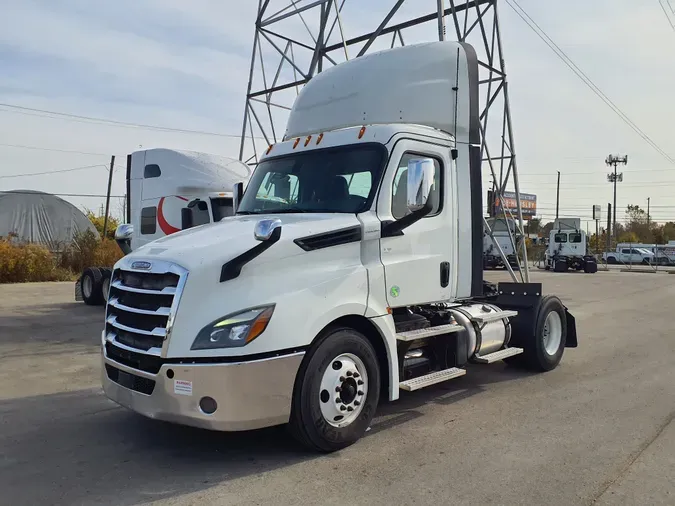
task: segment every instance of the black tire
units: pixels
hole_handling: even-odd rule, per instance
[[[613,256],[608,256],[606,261],[607,261],[608,264],[617,264],[617,261],[615,257]]]
[[[112,270],[109,268],[99,268],[102,275],[101,284],[101,290],[102,304],[106,305],[107,303],[109,292],[110,282],[112,275]]]
[[[597,271],[597,263],[593,261],[586,261],[584,265],[584,272],[587,273],[596,273]]]
[[[102,273],[98,268],[90,267],[84,270],[80,279],[81,283],[82,295],[85,304],[93,306],[97,306],[102,304],[103,300],[101,287],[102,281]],[[91,289],[89,294],[89,289],[86,289],[87,283],[90,283]]]
[[[556,260],[554,264],[554,271],[557,272],[566,272],[568,269],[568,265],[566,261],[564,260]]]
[[[562,303],[558,297],[549,295],[543,297],[536,317],[535,330],[534,334],[526,337],[523,340],[524,353],[523,354],[523,363],[529,369],[540,372],[546,372],[555,369],[561,361],[564,352],[567,333],[567,325],[565,309]],[[544,344],[544,330],[547,318],[551,312],[556,312],[560,320],[560,342],[554,354],[549,354],[546,350]]]
[[[349,446],[361,438],[368,428],[375,414],[380,396],[380,370],[376,353],[372,345],[364,335],[350,328],[335,328],[327,330],[312,347],[305,357],[295,381],[289,427],[294,437],[302,444],[312,450],[322,452],[333,452]],[[323,375],[327,368],[332,366],[334,359],[344,353],[350,353],[358,357],[364,364],[368,377],[368,388],[361,413],[352,423],[344,427],[336,427],[329,424],[322,414],[320,404],[320,387]]]

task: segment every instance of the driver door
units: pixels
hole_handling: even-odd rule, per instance
[[[384,266],[387,303],[391,308],[440,301],[451,299],[456,292],[455,246],[457,231],[454,219],[456,215],[451,191],[454,186],[454,171],[450,170],[452,163],[449,156],[450,147],[435,145],[405,139],[398,141],[392,153],[379,195],[377,209],[379,219],[383,222],[400,219],[408,213],[406,204],[407,184],[407,164],[410,159],[431,158],[435,163],[436,173],[431,195],[434,206],[432,211],[425,217],[403,230],[402,235],[380,238],[381,260]]]

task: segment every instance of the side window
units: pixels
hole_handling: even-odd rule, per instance
[[[358,196],[367,199],[370,193],[372,185],[372,174],[370,171],[358,172],[341,176],[347,180],[348,188],[348,192],[350,196]]]
[[[154,178],[160,177],[161,173],[160,167],[156,164],[149,164],[144,167],[144,177],[145,179]]]
[[[141,210],[141,234],[146,235],[156,234],[156,207],[146,207]]]
[[[642,254],[639,250],[633,249],[631,250],[631,254],[635,254],[640,255]]]
[[[621,253],[624,254],[630,254],[631,252],[631,250],[629,249],[622,249]]]
[[[398,220],[408,214],[407,203],[407,166],[409,161],[416,158],[425,157],[429,156],[411,153],[405,153],[402,157],[393,181],[392,194],[392,215]],[[435,179],[430,196],[433,203],[433,208],[427,217],[436,215],[442,210],[442,197],[443,193],[442,188],[443,181],[442,177],[443,171],[443,167],[440,161],[435,158],[433,158],[436,169]]]
[[[567,241],[567,234],[565,233],[556,233],[554,237],[554,242],[557,243],[566,243]]]

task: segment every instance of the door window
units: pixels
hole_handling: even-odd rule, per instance
[[[155,206],[150,207],[146,207],[141,210],[141,234],[146,235],[151,235],[156,233],[156,214],[157,210]]]
[[[427,155],[423,155],[414,153],[404,153],[397,169],[392,186],[392,214],[396,220],[400,219],[409,213],[407,206],[407,167],[410,160],[421,158],[431,158]],[[442,208],[442,199],[443,169],[442,164],[437,158],[432,158],[435,164],[435,180],[429,197],[433,204],[432,211],[426,216],[429,217],[439,214]]]

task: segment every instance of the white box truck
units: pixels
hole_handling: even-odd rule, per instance
[[[127,156],[126,179],[126,222],[118,226],[115,237],[124,255],[153,240],[175,233],[185,227],[182,221],[185,207],[193,208],[191,225],[213,222],[233,214],[233,200],[232,187],[237,182],[247,182],[252,169],[238,160],[222,156],[198,152],[163,148],[155,148],[133,152]],[[104,305],[107,300],[112,269],[106,266],[84,268],[75,286],[75,299],[90,305]]]
[[[351,60],[319,73],[300,91],[290,114],[284,140],[269,148],[254,171],[245,192],[236,185],[237,214],[214,223],[178,232],[138,248],[115,264],[102,339],[102,386],[108,398],[147,417],[215,430],[238,431],[287,423],[300,442],[317,451],[331,452],[352,444],[367,431],[381,397],[395,402],[403,391],[411,391],[466,375],[466,365],[513,361],[542,372],[557,367],[566,347],[577,347],[575,320],[557,296],[543,294],[541,283],[486,283],[483,279],[483,223],[477,57],[470,44],[437,42],[392,49]]]

